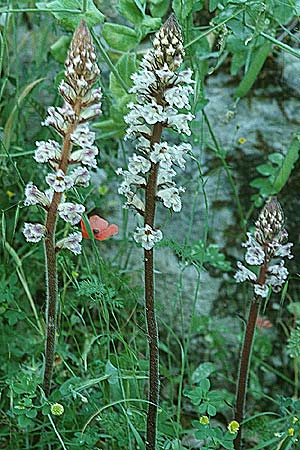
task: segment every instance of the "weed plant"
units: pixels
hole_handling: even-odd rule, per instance
[[[293,116],[290,135],[282,134],[282,142],[269,142],[259,153],[247,135],[240,135],[235,121],[259,91],[266,98],[273,87],[283,96],[284,86],[273,86],[280,77],[280,61],[285,57],[299,69],[299,8],[296,0],[239,1],[154,0],[80,1],[16,2],[9,0],[0,4],[0,168],[1,178],[0,319],[1,326],[0,367],[0,448],[11,450],[27,449],[148,450],[240,449],[297,450],[300,440],[299,360],[300,312],[298,281],[299,242],[298,185],[299,134],[292,134]],[[57,280],[55,349],[47,354],[47,279],[43,244],[27,242],[22,232],[26,223],[47,225],[48,203],[41,206],[41,196],[32,188],[33,184],[43,193],[47,187],[46,177],[59,169],[61,154],[52,155],[46,163],[36,164],[43,143],[57,139],[56,129],[39,125],[46,120],[48,106],[62,107],[62,95],[71,105],[69,88],[63,82],[75,36],[79,45],[88,43],[74,31],[82,26],[95,48],[93,62],[102,70],[93,87],[98,94],[102,91],[102,116],[95,118],[87,140],[94,148],[90,168],[90,185],[73,186],[59,209],[65,210],[69,203],[85,206],[73,212],[72,221],[59,220],[54,239],[61,251],[55,253]],[[148,69],[147,51],[165,52],[174,36],[183,48],[174,53],[182,67],[170,67],[175,73],[189,75],[188,89],[178,94],[174,80],[168,79],[162,90],[149,89],[165,116],[152,119],[150,134],[143,128],[136,110],[145,106],[150,96],[137,84]],[[156,314],[159,339],[149,352],[154,341],[148,326],[144,287],[144,263],[150,255],[148,225],[156,234],[151,286],[152,313]],[[175,187],[169,173],[163,186],[158,183],[150,196],[157,204],[149,217],[149,180],[156,164],[170,172],[172,163],[183,168],[183,153],[186,161],[185,171],[178,171],[177,180],[182,190]],[[213,114],[210,83],[218,83],[232,94],[220,119]],[[81,239],[82,252],[74,254],[63,249],[71,232]],[[249,307],[252,319],[249,352],[241,351]],[[74,141],[75,161],[62,178],[87,163]],[[146,140],[140,154],[133,141],[124,138],[137,132]],[[294,258],[287,261],[286,268],[278,261],[292,250],[284,240],[287,228]],[[148,181],[132,192],[132,180],[127,171]],[[246,262],[254,267],[250,270],[240,263],[248,229]],[[180,97],[182,102],[174,119],[170,109]],[[262,256],[258,249],[272,244],[273,253]],[[179,140],[175,131],[187,131],[187,116],[191,132]],[[166,127],[165,143],[154,131]],[[126,194],[127,204],[135,213],[124,208],[121,194]],[[161,154],[154,156],[154,143],[161,146]],[[279,75],[270,80],[271,65]],[[244,360],[244,377],[237,377]],[[286,119],[276,116],[277,128]],[[32,194],[40,196],[38,202],[32,202]],[[297,93],[287,92],[298,103]],[[273,235],[264,240],[265,229]],[[120,166],[126,176],[120,181]],[[231,85],[222,85],[225,76]]]

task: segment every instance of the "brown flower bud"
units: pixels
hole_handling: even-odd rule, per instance
[[[266,244],[273,241],[276,241],[280,243],[284,241],[286,235],[286,231],[284,229],[284,215],[280,204],[275,197],[268,201],[265,205],[260,214],[255,224],[256,228],[255,236],[258,242],[262,245]]]
[[[76,94],[82,97],[88,92],[92,84],[94,84],[100,72],[100,71],[96,63],[96,54],[90,33],[84,20],[83,20],[77,28],[74,33],[70,46],[65,64],[66,68],[65,74],[67,83],[73,88]]]

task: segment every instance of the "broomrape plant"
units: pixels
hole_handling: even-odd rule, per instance
[[[193,93],[192,70],[186,70],[176,73],[182,63],[184,54],[181,30],[174,15],[171,15],[161,29],[157,32],[153,41],[153,48],[147,52],[142,61],[138,72],[132,75],[133,85],[130,92],[136,94],[136,102],[128,105],[130,112],[124,119],[128,125],[126,139],[134,139],[136,144],[136,152],[129,159],[128,170],[118,169],[117,173],[124,177],[118,192],[126,197],[125,207],[129,207],[136,211],[143,219],[143,223],[136,228],[133,237],[144,248],[145,294],[146,316],[149,346],[149,400],[147,420],[146,450],[155,450],[156,437],[157,412],[159,400],[159,369],[158,336],[154,296],[154,271],[153,248],[163,237],[162,231],[155,228],[155,214],[157,201],[161,202],[164,206],[176,212],[181,211],[181,202],[180,193],[184,191],[182,187],[177,187],[173,179],[176,174],[174,167],[185,168],[185,155],[191,148],[190,144],[172,145],[162,139],[163,130],[171,128],[179,133],[190,135],[189,123],[194,117],[190,112],[189,95]]]
[[[23,233],[28,242],[38,242],[44,239],[45,247],[47,304],[46,319],[47,330],[46,335],[45,364],[43,384],[44,392],[48,397],[51,387],[55,344],[57,305],[57,271],[56,258],[57,252],[63,249],[67,249],[77,255],[81,252],[81,244],[82,236],[81,232],[75,231],[60,240],[56,241],[56,228],[58,217],[72,225],[78,224],[86,208],[82,205],[69,201],[69,191],[74,187],[80,186],[87,187],[90,179],[89,168],[95,168],[98,149],[94,144],[95,133],[90,130],[88,122],[101,113],[100,100],[102,96],[100,88],[92,88],[100,72],[96,62],[96,55],[89,30],[83,20],[74,33],[70,46],[65,64],[65,80],[59,85],[59,92],[65,102],[62,107],[49,107],[47,117],[42,125],[52,127],[57,133],[60,142],[53,140],[37,142],[34,158],[38,163],[47,163],[50,169],[46,179],[49,189],[42,191],[30,181],[25,188],[25,205],[39,205],[44,209],[46,218],[45,223],[25,223]]]
[[[236,404],[236,413],[235,418],[238,423],[243,422],[249,370],[255,327],[262,299],[266,298],[272,291],[276,292],[280,292],[288,276],[288,271],[284,265],[284,258],[292,259],[291,248],[293,243],[286,243],[288,236],[287,232],[284,228],[284,215],[281,206],[277,200],[273,197],[263,208],[255,224],[255,234],[247,233],[248,239],[246,243],[241,245],[247,248],[245,260],[248,265],[258,267],[257,273],[247,268],[240,262],[238,262],[238,270],[235,276],[237,282],[249,281],[253,284],[254,292],[254,296],[250,306],[250,310],[246,327],[239,371]],[[240,450],[241,446],[241,433],[242,427],[240,427],[234,445],[236,450]],[[276,259],[275,264],[271,264],[272,259]]]

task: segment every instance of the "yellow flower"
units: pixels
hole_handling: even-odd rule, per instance
[[[15,196],[15,193],[9,190],[8,191],[7,189],[6,194],[8,197],[10,199]]]
[[[55,403],[51,405],[51,411],[52,415],[59,416],[63,414],[64,413],[64,409],[63,405],[62,405],[58,403]]]
[[[299,419],[296,417],[294,417],[293,419],[293,423],[294,425],[297,421],[298,422]]]
[[[291,436],[293,436],[295,431],[294,428],[289,428],[288,430],[288,434]]]
[[[237,432],[238,432],[238,431],[240,427],[239,423],[236,421],[234,420],[230,422],[227,427],[230,433],[233,434]]]
[[[199,422],[203,425],[207,425],[209,424],[209,420],[208,416],[201,416],[199,420]]]
[[[241,145],[245,143],[247,141],[244,137],[240,137],[242,138],[239,138],[238,142],[240,143],[238,144],[242,144]]]

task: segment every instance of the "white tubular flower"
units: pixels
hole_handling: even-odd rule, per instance
[[[174,109],[170,107],[165,110],[167,111],[166,112],[167,122],[169,126],[173,127],[180,133],[188,135],[188,136],[191,135],[191,131],[189,127],[188,122],[192,121],[195,117],[195,116],[190,113],[186,114],[180,114]]]
[[[95,133],[91,131],[90,132],[89,124],[87,123],[82,123],[77,126],[75,130],[71,135],[71,138],[72,142],[80,146],[81,147],[90,147],[94,144],[95,138]]]
[[[37,162],[41,163],[45,163],[50,161],[48,160],[53,160],[57,161],[60,160],[61,156],[61,151],[60,144],[57,142],[53,140],[48,140],[50,141],[36,141],[37,149],[35,150],[35,154],[34,158]]]
[[[150,170],[151,166],[151,162],[147,159],[142,156],[134,154],[133,155],[133,156],[129,158],[128,170],[133,174],[137,174],[140,172],[144,174],[148,172]]]
[[[147,250],[151,250],[154,246],[155,244],[161,240],[163,236],[161,231],[159,230],[153,230],[150,225],[145,225],[145,227],[137,227],[135,232],[133,236],[135,241],[140,244],[141,244],[144,249]]]
[[[101,114],[101,104],[93,104],[93,105],[83,108],[80,114],[80,122],[83,123],[88,121],[96,117]]]
[[[245,257],[245,261],[250,265],[257,265],[259,266],[263,264],[265,257],[265,253],[262,247],[257,243],[256,244],[256,245],[252,247],[248,247]]]
[[[165,94],[165,99],[168,104],[172,107],[179,108],[177,109],[182,109],[184,108],[189,110],[191,108],[189,100],[189,95],[193,93],[193,89],[192,86],[188,85],[177,85],[173,87],[168,89]]]
[[[45,226],[41,224],[37,223],[24,223],[24,226],[23,233],[27,241],[30,242],[34,243],[38,242],[44,238],[46,234],[47,230]]]
[[[179,189],[175,187],[169,187],[171,188],[162,189],[157,192],[157,197],[161,199],[163,202],[164,206],[168,208],[172,208],[174,212],[178,212],[180,211],[182,206],[181,201],[181,199],[179,195]]]
[[[77,168],[70,173],[70,178],[72,179],[73,185],[81,186],[83,187],[87,187],[89,184],[90,178],[90,174],[87,168],[81,166]]]
[[[71,123],[75,121],[75,113],[71,106],[67,102],[61,107],[56,108],[52,106],[48,108],[48,115],[44,122],[42,122],[42,125],[47,126],[52,126],[60,135],[64,136]]]
[[[244,266],[241,262],[237,262],[237,265],[239,269],[234,276],[235,279],[238,283],[246,281],[251,281],[256,282],[257,278],[256,274],[251,271]]]
[[[172,180],[172,179],[176,174],[176,172],[172,169],[159,168],[158,176],[157,180],[157,184],[158,188],[163,186],[166,187],[175,186],[175,184]],[[182,188],[179,189],[183,192]]]
[[[64,202],[66,203],[61,203],[58,207],[58,211],[59,215],[63,220],[72,224],[73,225],[75,225],[80,222],[81,217],[85,210],[84,206],[80,204],[76,204],[69,202]]]
[[[258,296],[263,297],[261,298],[266,298],[268,294],[269,290],[269,288],[265,283],[264,285],[254,284],[254,293]]]
[[[172,153],[171,148],[168,144],[167,142],[163,142],[159,143],[155,143],[154,142],[153,149],[150,153],[150,160],[156,164],[161,162],[160,167],[165,168],[171,168],[173,160],[172,159]]]
[[[71,188],[74,184],[72,177],[69,176],[64,173],[60,168],[56,173],[51,173],[46,176],[46,181],[51,188],[56,192],[63,192]]]
[[[97,147],[96,146],[93,146],[89,147],[85,147],[79,150],[73,151],[70,157],[70,163],[76,163],[80,162],[84,165],[94,168],[98,167],[97,166],[97,162],[95,158],[95,156],[97,156],[99,152]]]
[[[80,232],[74,232],[69,235],[61,240],[57,242],[56,247],[58,249],[67,249],[69,250],[76,255],[80,254],[82,249],[81,246],[82,237],[82,233]]]
[[[46,193],[41,192],[32,182],[30,182],[26,185],[25,190],[25,198],[26,196],[24,203],[25,206],[34,205],[40,205],[46,208],[50,206],[51,201]]]

